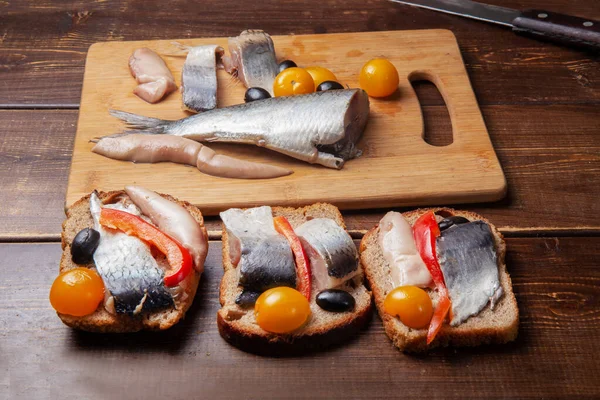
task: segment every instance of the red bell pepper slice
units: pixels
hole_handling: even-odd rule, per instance
[[[441,268],[437,260],[436,247],[436,238],[441,234],[434,213],[431,211],[422,215],[415,223],[413,227],[413,236],[415,240],[417,248],[431,275],[440,296],[438,304],[434,312],[429,328],[427,336],[427,344],[431,343],[441,328],[446,316],[450,310],[451,304],[449,296]]]
[[[274,217],[274,224],[275,228],[280,234],[284,235],[290,244],[293,253],[295,258],[297,278],[297,290],[301,293],[310,301],[311,289],[311,277],[310,262],[302,246],[302,244],[288,220],[283,216]]]
[[[107,208],[102,208],[99,223],[106,227],[122,231],[128,235],[137,237],[152,244],[162,253],[167,257],[171,269],[165,273],[164,283],[167,287],[171,287],[175,286],[189,275],[192,269],[193,261],[189,251],[174,239],[164,233],[152,225],[137,216],[123,211]]]

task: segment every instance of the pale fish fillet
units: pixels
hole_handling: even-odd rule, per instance
[[[176,202],[163,197],[152,191],[140,186],[126,186],[125,191],[135,205],[140,208],[144,215],[147,215],[156,226],[162,231],[176,240],[187,249],[189,250],[194,260],[194,264],[197,271],[202,272],[204,267],[204,263],[208,250],[208,240],[204,231],[188,210]]]
[[[94,227],[101,235],[100,242],[93,256],[96,268],[104,283],[114,299],[115,311],[119,314],[135,315],[142,311],[150,311],[167,307],[174,306],[172,295],[164,285],[164,273],[152,255],[149,245],[138,238],[113,229],[104,228],[99,222],[101,210],[103,206],[95,191],[90,198],[90,209],[94,222]],[[116,204],[109,207],[128,212],[132,210]]]
[[[408,286],[431,287],[433,282],[431,275],[419,253],[413,235],[412,228],[400,212],[389,211],[379,223],[379,229],[378,242],[381,247],[385,259],[389,265],[392,288],[400,286]]]
[[[126,122],[134,130],[127,133],[165,134],[184,137],[198,141],[230,142],[252,144],[270,149],[309,163],[316,163],[331,168],[341,169],[346,161],[361,154],[356,145],[364,130],[369,116],[369,101],[366,92],[360,89],[326,91],[286,97],[279,97],[207,111],[176,121],[169,121],[141,116],[120,111],[110,110],[112,115]]]
[[[174,91],[177,87],[171,73],[163,59],[155,52],[147,48],[141,48],[134,51],[129,60],[129,66],[131,74],[135,78],[139,85],[134,90],[134,94],[149,103],[155,103],[161,100],[165,96]]]
[[[193,47],[178,45],[188,51],[187,57],[182,70],[182,81],[181,86],[183,106],[184,110],[195,112],[199,112],[217,108],[217,86],[216,63],[224,55],[224,49],[217,45],[206,45]]]
[[[98,141],[91,151],[109,158],[125,161],[132,161],[136,163],[142,163],[171,162],[195,166],[202,172],[209,175],[229,178],[252,179],[261,179],[274,178],[289,175],[293,172],[281,167],[242,160],[227,156],[218,154],[211,149],[193,140],[182,137],[166,135],[157,136],[155,135],[131,134],[111,136],[94,139]]]
[[[273,96],[273,83],[278,72],[278,67],[273,42],[270,36],[265,32],[261,30],[246,30],[236,37],[232,37],[228,39],[228,45],[230,56],[223,59],[223,63],[227,72],[237,75],[238,79],[247,87],[259,87],[266,90]]]
[[[352,239],[348,233],[332,219],[326,218],[315,218],[304,223],[295,229],[310,260],[311,270],[316,287],[318,291],[337,287],[357,275],[361,273],[358,260],[358,253]]]

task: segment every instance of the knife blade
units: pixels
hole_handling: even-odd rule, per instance
[[[509,8],[475,2],[468,0],[390,0],[394,2],[446,13],[511,27],[514,32],[521,34],[526,34],[566,45],[585,48],[596,51],[600,51],[600,22],[593,20],[541,10],[533,10],[521,11]]]

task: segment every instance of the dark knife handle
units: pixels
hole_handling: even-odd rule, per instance
[[[600,22],[588,19],[540,10],[529,10],[524,12],[513,21],[513,30],[517,33],[531,35],[570,46],[579,47],[583,47],[593,50],[600,51]]]

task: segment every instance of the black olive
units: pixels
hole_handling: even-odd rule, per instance
[[[247,103],[259,100],[262,100],[270,98],[271,96],[268,91],[262,88],[258,87],[252,87],[247,89],[245,93],[244,100]]]
[[[335,81],[325,81],[318,85],[318,86],[316,90],[317,91],[336,90],[343,89],[345,88],[339,83]]]
[[[446,218],[439,222],[439,227],[440,231],[443,231],[454,225],[462,224],[470,222],[469,220],[463,217],[459,216],[451,216]]]
[[[283,70],[294,67],[297,67],[297,65],[294,61],[288,60],[284,60],[286,61],[282,61],[278,66],[278,71],[280,74]]]
[[[317,295],[316,299],[316,303],[323,309],[327,311],[338,312],[349,311],[353,309],[355,305],[355,300],[353,296],[349,293],[343,290],[335,289],[328,289],[322,291]]]
[[[254,305],[261,293],[252,291],[249,291],[245,290],[238,295],[235,301],[235,303],[244,308],[250,307]]]
[[[74,239],[71,248],[72,261],[77,264],[90,264],[93,260],[93,255],[99,244],[100,238],[99,232],[90,228],[86,228],[77,233]]]

